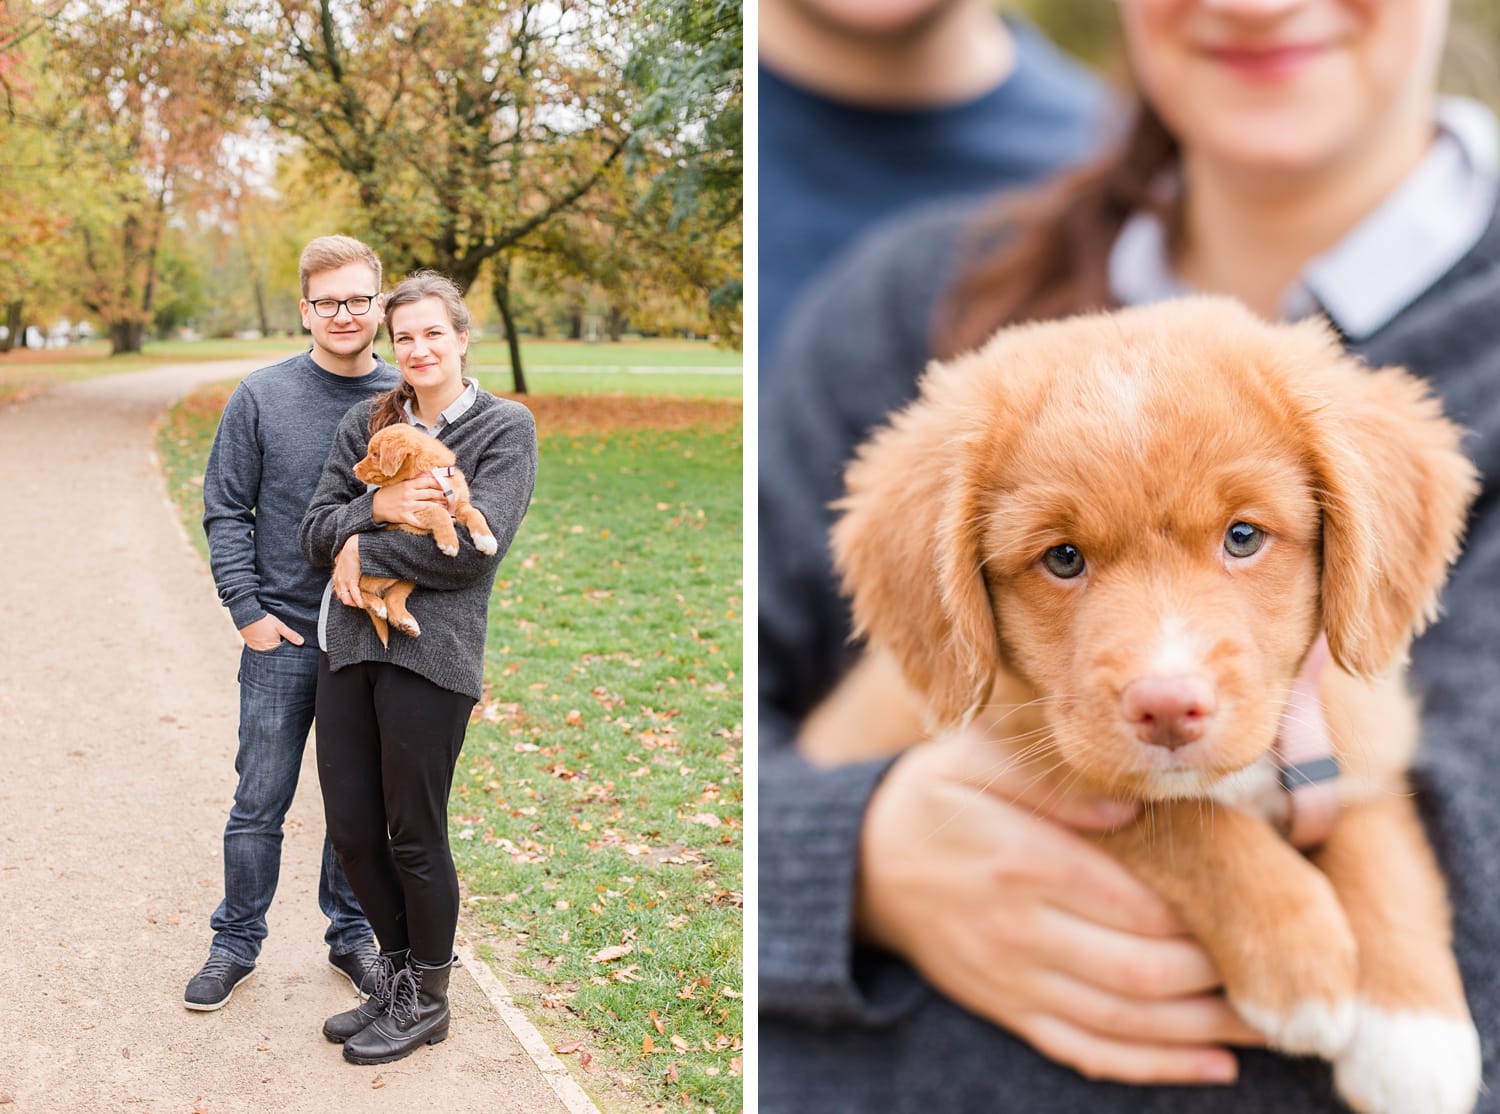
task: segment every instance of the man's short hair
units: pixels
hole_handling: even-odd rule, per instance
[[[376,281],[376,290],[370,293],[379,293],[382,282],[382,265],[379,257],[374,250],[359,240],[345,235],[330,235],[316,238],[308,243],[301,254],[299,264],[299,275],[302,298],[307,298],[310,276],[328,271],[353,263],[363,263],[371,267]]]

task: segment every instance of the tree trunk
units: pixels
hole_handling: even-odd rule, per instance
[[[621,340],[625,325],[625,316],[618,306],[611,306],[609,311],[607,327],[610,342],[617,342]]]
[[[5,322],[8,331],[6,337],[0,340],[0,353],[8,352],[15,347],[25,347],[24,322],[24,303],[20,301],[7,302],[5,308]]]
[[[584,311],[580,309],[575,309],[570,316],[570,339],[579,340],[583,339],[584,315]]]
[[[494,302],[501,315],[507,340],[513,376],[514,393],[523,395],[528,393],[521,356],[518,334],[509,298],[510,263],[508,258],[497,258],[493,269],[492,292]]]
[[[111,346],[111,355],[138,353],[142,351],[145,327],[143,322],[119,322],[110,324],[109,331]]]

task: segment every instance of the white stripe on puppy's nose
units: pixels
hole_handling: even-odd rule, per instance
[[[1201,672],[1168,676],[1149,676],[1138,678],[1126,686],[1121,694],[1122,711],[1142,742],[1174,750],[1201,739],[1216,709],[1216,694],[1211,680]]]

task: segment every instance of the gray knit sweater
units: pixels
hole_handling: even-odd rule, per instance
[[[309,567],[297,545],[297,529],[314,491],[338,423],[351,406],[397,384],[399,372],[377,357],[374,371],[359,377],[343,377],[321,369],[306,352],[252,373],[236,387],[223,411],[205,470],[203,526],[209,542],[211,568],[220,597],[238,629],[272,613],[311,642],[316,636],[316,622],[326,576]]]
[[[913,396],[928,350],[933,307],[952,276],[957,238],[972,213],[952,209],[921,214],[877,234],[833,271],[800,308],[775,359],[780,367],[760,408],[759,612],[760,728],[759,868],[760,1114],[954,1114],[1023,1111],[1029,1114],[1326,1114],[1339,1109],[1326,1063],[1254,1051],[1240,1052],[1241,1080],[1232,1088],[1135,1087],[1089,1082],[936,992],[899,958],[860,945],[854,937],[852,904],[863,812],[888,762],[831,769],[811,768],[792,747],[797,723],[834,684],[851,657],[849,615],[832,573],[825,538],[845,461],[874,425]],[[1465,445],[1486,479],[1460,560],[1444,598],[1446,617],[1413,647],[1413,681],[1424,706],[1424,746],[1416,772],[1420,808],[1450,884],[1458,958],[1483,1045],[1487,1089],[1479,1110],[1500,1112],[1500,608],[1500,345],[1494,323],[1500,308],[1500,224],[1497,220],[1467,257],[1359,349],[1374,363],[1402,364],[1433,382],[1451,416],[1475,433]]]
[[[389,649],[382,647],[366,612],[331,601],[327,625],[327,652],[334,671],[356,662],[388,661],[422,675],[444,689],[480,698],[489,600],[496,572],[528,508],[535,480],[537,449],[534,420],[526,407],[481,391],[473,405],[437,435],[453,451],[469,485],[472,503],[484,514],[498,542],[498,552],[486,557],[475,548],[466,529],[459,524],[460,552],[452,558],[441,553],[431,537],[378,527],[371,519],[373,495],[352,473],[353,465],[366,454],[370,403],[354,407],[340,425],[298,536],[303,553],[326,580],[333,561],[347,539],[357,533],[363,574],[396,577],[418,584],[407,604],[423,630],[415,639],[391,629]]]

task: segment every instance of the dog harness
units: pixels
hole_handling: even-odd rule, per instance
[[[450,514],[456,512],[456,495],[449,478],[458,472],[456,466],[450,465],[430,469],[430,473],[437,479],[442,486]]]
[[[1274,751],[1280,785],[1285,792],[1287,808],[1284,829],[1287,839],[1299,849],[1306,850],[1320,845],[1333,830],[1340,804],[1338,786],[1341,769],[1333,753],[1329,734],[1322,720],[1319,696],[1315,680],[1299,674],[1292,687],[1287,715],[1283,716]],[[1312,652],[1327,654],[1322,644]]]

